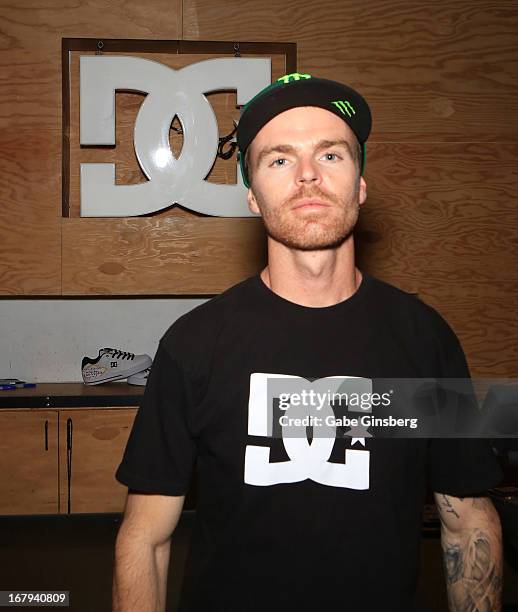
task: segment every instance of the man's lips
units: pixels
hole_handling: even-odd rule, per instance
[[[305,198],[298,200],[292,209],[307,208],[314,207],[328,207],[329,204],[317,198]]]

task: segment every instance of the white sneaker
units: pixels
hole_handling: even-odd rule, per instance
[[[147,382],[149,373],[151,368],[147,368],[142,371],[132,375],[128,377],[127,382],[133,385],[145,386]]]
[[[106,382],[120,380],[142,371],[151,366],[152,360],[148,355],[138,355],[112,348],[104,348],[99,350],[99,354],[97,358],[84,357],[82,361],[82,375],[84,383],[88,385],[94,385]]]

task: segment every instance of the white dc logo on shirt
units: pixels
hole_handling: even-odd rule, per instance
[[[305,434],[305,426],[300,431],[300,435],[293,435],[293,428],[282,427],[280,431],[285,449],[290,460],[270,463],[270,448],[256,445],[247,445],[245,453],[244,482],[251,485],[266,486],[283,483],[294,483],[309,479],[324,485],[361,490],[369,489],[370,450],[345,449],[344,463],[334,463],[329,461],[336,437],[336,425],[324,425],[313,438],[310,444]],[[338,394],[344,387],[353,385],[372,395],[372,383],[371,379],[342,376],[333,376],[316,380],[311,383],[301,377],[286,375],[262,373],[253,373],[250,377],[250,387],[248,413],[248,435],[270,437],[274,435],[273,398],[282,395],[288,395],[282,390],[291,392],[295,389],[311,389],[310,393],[320,394],[322,400],[318,408],[318,415],[324,424],[327,417],[334,417],[333,409],[328,401],[324,401],[324,396],[329,392]],[[360,441],[364,444],[363,438],[353,438],[352,442]],[[295,408],[295,414],[302,413]],[[302,411],[308,413],[307,407]]]

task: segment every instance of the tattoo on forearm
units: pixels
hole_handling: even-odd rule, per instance
[[[443,551],[445,567],[447,584],[452,584],[461,578],[463,569],[462,562],[462,556],[460,548],[458,545],[452,545]]]
[[[454,514],[456,518],[460,518],[458,513],[455,510],[449,499],[448,499],[446,495],[442,495],[442,502],[439,509],[441,512],[441,510],[448,513]]]
[[[451,610],[455,612],[494,612],[500,609],[501,573],[501,568],[498,557],[492,554],[490,538],[486,532],[477,529],[472,532],[468,542],[461,545],[453,542],[444,542],[444,563],[448,588],[448,597]]]

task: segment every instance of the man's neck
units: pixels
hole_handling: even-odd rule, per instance
[[[322,307],[334,305],[349,298],[355,293],[362,281],[362,273],[355,267],[353,235],[351,235],[344,243],[335,249],[327,249],[319,251],[303,251],[291,249],[270,239],[268,243],[268,265],[261,273],[262,280],[273,292],[288,300],[301,305],[311,307]]]

